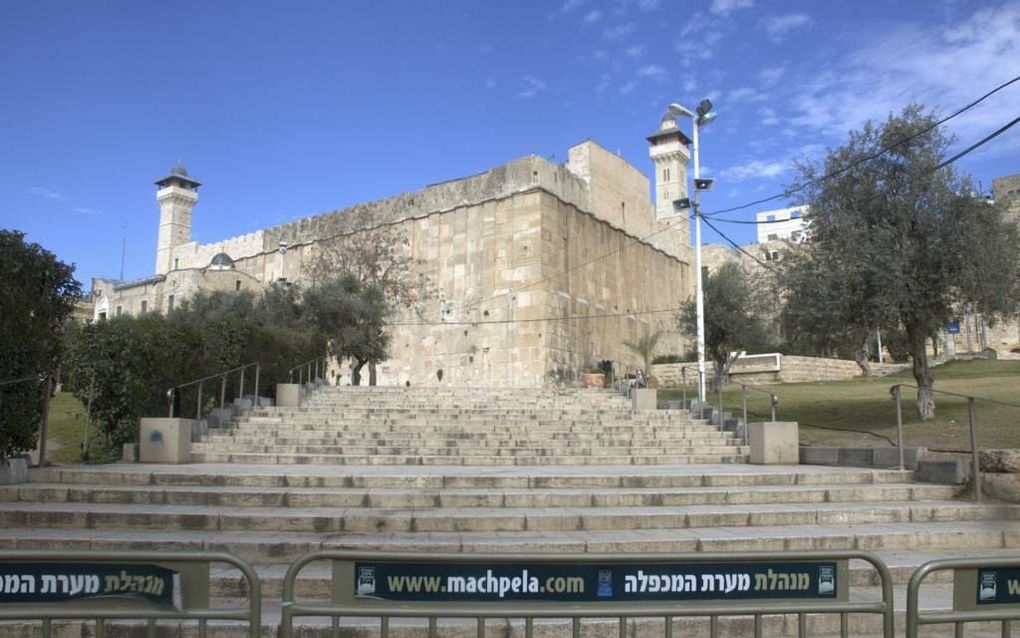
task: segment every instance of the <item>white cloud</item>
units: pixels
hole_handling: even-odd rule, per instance
[[[636,82],[633,81],[629,81],[620,87],[619,93],[622,95],[627,95],[633,92],[636,87]]]
[[[636,45],[626,48],[624,52],[626,55],[632,58],[638,58],[643,56],[646,51],[646,47],[643,45]]]
[[[729,167],[721,171],[721,177],[728,180],[738,181],[755,178],[772,178],[790,170],[791,167],[789,163],[784,161],[773,161],[751,160],[743,164]]]
[[[570,13],[582,7],[587,4],[587,0],[566,0],[561,6],[558,13]]]
[[[758,73],[758,78],[766,85],[772,85],[779,81],[784,75],[786,71],[786,67],[770,67],[764,69]]]
[[[601,10],[595,10],[591,11],[584,16],[583,21],[586,24],[591,24],[598,21],[603,15]]]
[[[730,91],[727,96],[727,102],[742,102],[755,103],[767,100],[768,96],[751,87],[740,87]]]
[[[77,207],[72,209],[74,212],[87,215],[100,215],[99,211],[90,208],[82,207]]]
[[[518,99],[531,99],[546,89],[546,83],[543,81],[531,75],[527,75],[522,78],[521,85],[521,89],[517,94]]]
[[[665,68],[660,65],[655,64],[652,64],[641,67],[637,72],[637,76],[651,78],[659,80],[665,80],[668,74]]]
[[[603,35],[607,40],[614,41],[625,39],[631,35],[636,31],[637,27],[635,23],[630,22],[628,23],[620,24],[613,27],[608,27],[603,31]]]
[[[754,4],[754,0],[713,0],[711,6],[710,11],[714,14],[722,16],[726,16],[735,11],[752,7]]]
[[[661,0],[638,0],[638,5],[641,10],[646,11],[652,11],[657,10],[661,3]]]
[[[786,34],[796,29],[808,27],[812,24],[812,19],[806,13],[792,13],[779,16],[774,16],[769,18],[764,21],[764,27],[769,36],[773,41],[777,42],[781,41]]]
[[[29,193],[37,196],[52,200],[60,200],[64,198],[62,194],[43,187],[30,187],[28,190]]]
[[[701,12],[697,12],[687,21],[681,30],[675,48],[681,57],[681,64],[686,68],[693,66],[698,60],[708,60],[714,58],[716,51],[716,46],[727,34],[730,28],[725,21]]]
[[[611,76],[608,74],[603,74],[600,79],[600,83],[596,87],[596,93],[600,95],[604,93],[608,89],[611,84]]]
[[[1020,60],[1020,4],[1014,3],[996,7],[982,8],[943,26],[904,25],[889,31],[869,34],[870,40],[862,45],[842,52],[840,61],[827,72],[803,79],[788,109],[787,121],[795,126],[825,135],[841,143],[849,129],[857,129],[867,120],[884,120],[890,112],[899,113],[909,102],[919,102],[944,114],[954,111],[1015,75],[1015,62],[1010,69],[1008,60]],[[947,123],[949,131],[959,135],[961,144],[975,141],[1015,117],[1020,90],[1014,85]],[[1020,136],[1002,136],[981,151],[988,153],[1020,152]]]

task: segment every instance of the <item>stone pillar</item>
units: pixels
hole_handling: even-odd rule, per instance
[[[142,418],[140,426],[139,461],[143,463],[163,463],[176,464],[191,463],[191,442],[194,420],[177,418]]]
[[[277,384],[276,389],[276,405],[280,407],[300,407],[301,399],[301,385],[292,383]]]
[[[657,409],[657,390],[652,388],[634,388],[631,390],[632,410],[636,411],[641,410],[653,410]]]
[[[748,443],[750,447],[750,464],[799,464],[799,432],[797,422],[753,422],[747,424],[748,438]]]

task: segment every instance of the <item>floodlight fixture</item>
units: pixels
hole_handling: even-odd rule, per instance
[[[701,191],[709,191],[713,189],[714,179],[704,178],[698,178],[694,180],[695,189]]]

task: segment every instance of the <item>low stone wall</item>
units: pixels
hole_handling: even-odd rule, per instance
[[[731,382],[752,385],[843,380],[859,377],[862,371],[854,361],[789,355],[780,355],[779,371],[732,370],[730,376]],[[659,380],[660,387],[675,387],[681,384],[681,368],[687,366],[687,384],[694,385],[697,379],[696,363],[678,363],[676,364],[660,364],[651,366],[651,375]],[[904,364],[885,364],[871,363],[872,375],[883,376],[904,369]],[[712,366],[706,363],[708,380],[712,378]]]

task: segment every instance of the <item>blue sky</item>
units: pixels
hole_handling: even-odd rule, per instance
[[[180,159],[203,185],[193,221],[193,238],[204,243],[484,170],[522,155],[535,154],[563,162],[568,147],[590,137],[650,173],[646,140],[671,100],[693,106],[701,97],[712,97],[721,116],[703,135],[702,163],[718,186],[702,200],[707,213],[779,192],[797,176],[792,163],[817,160],[868,119],[881,119],[913,99],[946,114],[1020,73],[1020,2],[890,1],[632,0],[331,2],[100,2],[8,2],[0,28],[0,196],[0,227],[17,229],[78,267],[78,279],[119,276],[122,235],[127,234],[125,279],[147,276],[153,272],[158,215],[153,183]],[[964,147],[1019,115],[1020,82],[950,122]],[[958,164],[989,189],[993,177],[1020,172],[1020,130],[1014,129]],[[742,243],[753,241],[753,226],[727,226],[722,229]],[[753,218],[754,208],[733,216]]]

